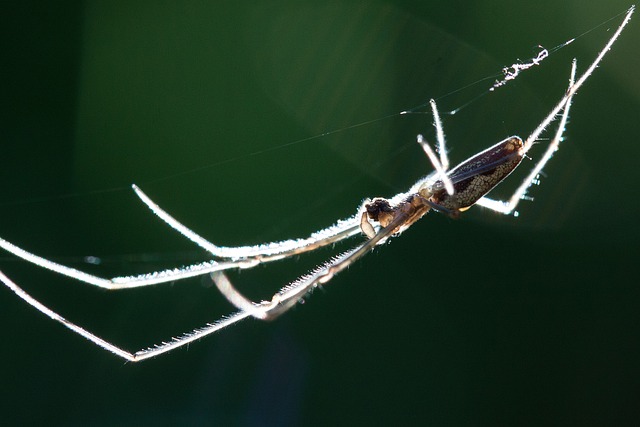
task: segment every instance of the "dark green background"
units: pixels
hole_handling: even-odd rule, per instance
[[[622,1],[574,1],[525,2],[336,1],[332,2],[153,2],[24,2],[1,5],[2,75],[0,236],[37,253],[104,276],[149,271],[192,262],[206,257],[154,218],[126,187],[135,181],[169,212],[218,244],[239,245],[302,236],[352,214],[364,196],[391,196],[431,169],[414,138],[419,131],[434,140],[429,115],[398,116],[296,144],[288,143],[402,111],[436,97],[443,112],[459,106],[485,91],[492,79],[447,97],[450,92],[498,72],[504,65],[536,55],[538,43],[550,48],[585,31],[630,6]],[[576,98],[564,144],[516,219],[474,208],[456,222],[434,213],[345,272],[294,310],[273,323],[246,322],[187,348],[141,364],[126,364],[45,318],[6,290],[0,290],[2,422],[74,425],[308,425],[421,422],[434,425],[620,424],[638,422],[640,391],[640,289],[637,277],[638,244],[639,60],[640,22],[635,18],[611,53]],[[201,325],[231,310],[205,279],[116,293],[97,290],[1,255],[0,268],[37,297],[72,320],[132,351]],[[527,135],[564,92],[572,56],[583,70],[619,23],[618,19],[580,39],[505,88],[481,98],[456,115],[443,117],[453,163],[512,134]],[[334,252],[327,251],[232,276],[253,298],[263,298]],[[85,255],[102,257],[101,267],[82,264]],[[514,176],[497,195],[509,193],[518,179]]]

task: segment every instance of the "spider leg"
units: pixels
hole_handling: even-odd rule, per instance
[[[434,119],[434,126],[436,130],[437,146],[437,150],[440,155],[440,162],[444,170],[448,171],[450,165],[447,153],[446,147],[446,143],[444,134],[444,130],[440,116],[437,107],[435,100],[431,98],[430,105],[432,110],[432,114]]]
[[[434,167],[438,176],[443,183],[448,194],[452,195],[454,192],[453,184],[447,173],[449,166],[449,160],[446,151],[446,145],[442,123],[436,105],[435,100],[431,99],[430,103],[434,120],[434,127],[436,128],[437,148],[440,155],[440,159],[438,159],[433,150],[425,140],[422,135],[417,135],[417,142],[422,148]]]
[[[233,324],[249,316],[249,313],[241,311],[226,317],[224,317],[213,323],[208,324],[203,327],[149,348],[132,353],[117,346],[103,339],[72,322],[57,313],[39,302],[0,271],[0,281],[11,290],[20,298],[39,311],[55,321],[61,324],[90,341],[108,351],[128,361],[135,362],[150,358],[183,346],[202,338],[217,331]]]
[[[35,265],[94,286],[109,290],[115,290],[146,286],[189,278],[209,273],[213,271],[235,268],[249,268],[258,264],[251,260],[227,261],[210,261],[192,265],[178,269],[171,269],[135,276],[125,276],[108,279],[93,275],[49,260],[29,252],[5,240],[0,237],[0,247],[20,258]]]
[[[444,184],[448,194],[452,195],[454,192],[453,184],[451,180],[448,176],[445,168],[438,159],[433,150],[429,145],[424,139],[422,135],[417,135],[417,140],[418,144],[422,147],[425,153],[428,157],[435,169],[437,175],[441,180]]]
[[[208,241],[178,221],[154,202],[138,187],[134,183],[132,187],[136,194],[149,208],[154,214],[172,228],[190,240],[210,253],[215,257],[233,260],[246,259],[256,259],[259,263],[280,259],[310,251],[342,240],[354,236],[360,232],[359,216],[357,214],[344,220],[340,220],[334,225],[313,233],[309,237],[261,244],[253,246],[231,247],[218,246]]]

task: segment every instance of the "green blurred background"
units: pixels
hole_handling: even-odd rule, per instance
[[[538,45],[553,47],[627,9],[624,1],[527,2],[330,1],[24,2],[0,5],[2,36],[1,236],[39,254],[103,276],[149,271],[194,262],[207,257],[155,219],[127,187],[134,181],[174,216],[220,245],[242,245],[306,235],[352,213],[364,197],[394,195],[431,169],[414,139],[419,131],[434,141],[430,115],[395,115],[436,97],[442,111],[451,110],[486,92],[493,79],[453,92],[497,72],[505,65],[535,56]],[[634,265],[639,256],[638,147],[640,91],[638,43],[640,27],[637,16],[575,100],[565,142],[516,219],[473,208],[456,222],[434,213],[342,274],[287,315],[271,323],[248,321],[187,348],[141,364],[126,364],[42,316],[6,290],[0,290],[2,424],[117,425],[307,425],[422,422],[433,425],[623,424],[638,421],[640,390],[640,290]],[[193,329],[232,310],[204,278],[146,289],[108,293],[59,277],[2,254],[0,268],[37,297],[72,320],[132,351]],[[564,92],[572,57],[583,70],[621,20],[617,19],[573,43],[504,88],[480,98],[454,116],[443,116],[453,163],[515,133],[526,137]],[[247,294],[262,299],[341,248],[232,275]],[[372,120],[370,124],[295,143],[291,142]],[[496,195],[506,195],[518,184],[515,176]],[[82,263],[88,255],[101,257],[101,266]]]

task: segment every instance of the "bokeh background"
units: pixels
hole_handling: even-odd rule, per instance
[[[439,2],[399,1],[23,2],[0,5],[2,60],[0,236],[36,253],[103,276],[150,271],[207,259],[205,255],[154,218],[127,187],[134,181],[174,216],[220,245],[242,245],[302,236],[352,214],[364,197],[394,195],[431,169],[414,139],[418,132],[434,140],[429,114],[397,115],[436,97],[443,112],[472,102],[455,116],[444,115],[452,162],[457,162],[507,136],[528,134],[562,95],[573,56],[583,70],[602,47],[621,17],[587,34],[502,89],[486,94],[501,67],[537,55],[539,45],[554,47],[630,7],[625,1]],[[640,414],[640,288],[637,277],[638,242],[639,60],[640,22],[635,18],[600,68],[576,97],[564,143],[515,219],[475,208],[456,221],[433,213],[343,273],[288,314],[269,324],[250,320],[186,348],[141,364],[126,364],[42,316],[6,290],[0,290],[0,321],[4,343],[0,347],[0,417],[4,424],[92,425],[341,425],[419,422],[432,425],[634,424]],[[193,329],[232,310],[205,278],[110,294],[52,274],[2,254],[0,268],[37,297],[73,321],[132,351]],[[266,298],[282,285],[346,246],[232,275],[240,287],[254,298]],[[495,196],[507,195],[518,182],[514,175]],[[83,262],[86,256],[100,257],[100,266]]]

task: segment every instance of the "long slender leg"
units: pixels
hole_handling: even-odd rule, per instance
[[[320,247],[335,243],[346,238],[359,234],[359,218],[357,214],[346,219],[338,221],[335,225],[315,232],[306,238],[267,243],[253,246],[233,247],[225,247],[214,245],[178,221],[154,202],[137,186],[133,185],[132,187],[139,198],[159,218],[172,228],[216,257],[234,260],[242,259],[257,258],[262,261],[279,259],[313,250]]]
[[[39,311],[90,341],[106,350],[111,352],[124,359],[132,362],[136,362],[159,355],[171,350],[188,344],[203,337],[235,323],[249,316],[247,312],[239,312],[227,317],[221,319],[202,328],[175,338],[168,342],[164,342],[151,348],[132,353],[121,348],[103,339],[70,321],[42,304],[21,288],[0,271],[0,280],[20,298]]]
[[[437,107],[435,100],[431,98],[430,105],[432,110],[432,114],[434,119],[434,126],[436,130],[436,136],[438,145],[437,149],[440,155],[440,162],[444,171],[448,170],[450,166],[448,156],[446,150],[446,143],[444,134],[444,130],[440,116]]]
[[[447,171],[438,159],[432,149],[429,145],[424,139],[422,135],[417,135],[417,142],[422,148],[434,167],[438,176],[444,184],[448,194],[452,195],[454,192],[453,184],[451,180],[448,176]]]
[[[167,270],[136,276],[107,279],[92,275],[76,269],[59,264],[36,255],[22,249],[5,240],[0,238],[0,247],[17,256],[35,265],[94,286],[110,290],[124,289],[158,284],[202,275],[214,271],[235,268],[249,268],[252,261],[211,261],[192,265],[179,269]]]
[[[448,156],[446,153],[446,145],[442,123],[436,105],[435,100],[431,99],[430,103],[434,120],[434,127],[436,128],[437,148],[440,155],[439,161],[429,144],[424,139],[422,135],[417,135],[417,142],[422,148],[434,167],[438,176],[443,183],[448,194],[453,195],[454,191],[453,184],[447,173],[449,166],[449,161]]]

